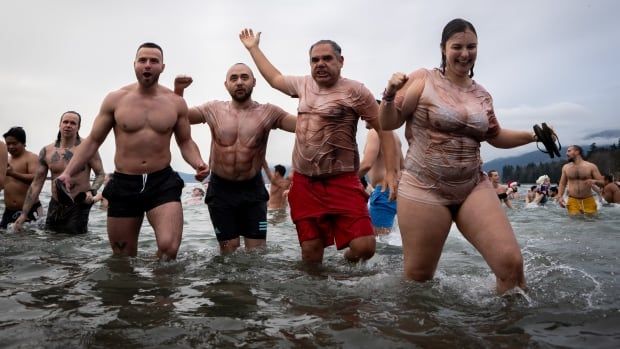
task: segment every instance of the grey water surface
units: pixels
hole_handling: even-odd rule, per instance
[[[104,211],[93,207],[88,234],[81,236],[51,234],[33,224],[24,232],[0,231],[0,348],[202,348],[206,347],[285,348],[295,347],[362,348],[616,348],[620,347],[620,289],[618,280],[620,220],[620,207],[602,207],[599,216],[592,218],[569,218],[563,209],[551,204],[541,208],[524,208],[522,204],[507,212],[522,249],[528,286],[527,292],[501,297],[494,293],[495,279],[479,253],[453,228],[448,239],[434,281],[421,284],[402,279],[402,250],[398,231],[378,239],[377,254],[365,265],[349,265],[333,247],[327,249],[323,266],[318,269],[309,269],[300,263],[300,251],[294,226],[287,215],[270,217],[267,251],[260,253],[239,252],[225,257],[220,256],[206,205],[185,205],[183,243],[176,263],[159,263],[154,257],[156,242],[151,228],[145,221],[140,237],[139,252],[136,258],[113,257],[107,240]],[[47,184],[41,200],[47,206],[49,191]]]

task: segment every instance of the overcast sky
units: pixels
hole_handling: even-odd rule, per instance
[[[363,82],[378,98],[392,72],[437,67],[440,61],[439,45],[442,28],[451,19],[459,17],[472,21],[478,33],[479,45],[474,79],[491,93],[501,127],[531,130],[531,125],[545,121],[555,126],[563,144],[591,142],[583,137],[595,132],[618,127],[616,105],[620,96],[618,29],[617,18],[620,8],[619,1],[518,1],[506,3],[501,1],[339,1],[333,0],[297,1],[116,1],[22,0],[3,3],[0,15],[0,129],[2,133],[16,125],[26,128],[28,149],[36,153],[55,138],[60,116],[65,110],[77,110],[83,117],[80,135],[87,136],[106,93],[136,81],[132,64],[137,45],[148,40],[163,46],[166,68],[160,77],[161,84],[171,87],[176,74],[190,74],[195,82],[184,94],[190,107],[214,99],[226,100],[230,98],[223,86],[227,69],[235,62],[246,62],[255,70],[249,55],[238,39],[240,29],[249,27],[262,32],[261,47],[275,66],[286,75],[309,75],[308,47],[319,39],[333,39],[342,46],[344,59],[343,76]],[[270,163],[290,163],[293,135],[276,129],[270,134],[267,158]],[[258,81],[253,96],[256,101],[274,103],[295,114],[297,105],[296,101],[270,88],[256,71]],[[485,161],[535,150],[534,144],[511,150],[496,149],[485,143],[481,151]],[[207,125],[192,126],[192,134],[206,160],[209,154],[210,136]],[[101,149],[106,172],[113,171],[114,136],[111,132]],[[173,168],[190,173],[192,168],[183,162],[173,141]],[[360,122],[358,137],[359,147],[363,148],[365,131]]]

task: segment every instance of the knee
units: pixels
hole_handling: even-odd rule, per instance
[[[524,268],[523,265],[523,259],[520,251],[510,251],[512,252],[505,253],[503,258],[502,265],[502,270],[498,273],[497,277],[503,281],[513,281],[516,283],[520,283],[520,280],[523,279]]]
[[[165,259],[176,259],[177,254],[180,246],[180,242],[173,239],[167,239],[162,241],[158,242],[158,257]]]
[[[240,246],[240,241],[237,237],[237,239],[229,240],[220,242],[220,250],[221,254],[227,254],[235,252]]]
[[[417,268],[413,268],[405,266],[404,273],[405,278],[411,280],[419,282],[425,282],[430,280],[434,277],[434,273],[433,271],[425,270]]]
[[[324,248],[322,244],[314,243],[303,243],[302,246],[302,260],[307,263],[316,264],[321,263],[323,258],[323,254]]]
[[[368,260],[374,256],[376,248],[376,242],[373,235],[372,237],[368,237],[356,239],[351,242],[349,246],[349,253],[346,257],[352,261],[363,260]]]

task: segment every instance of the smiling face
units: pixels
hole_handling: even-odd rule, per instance
[[[225,86],[232,98],[234,100],[240,103],[244,102],[251,98],[251,97],[256,81],[250,68],[244,64],[236,64],[229,69],[226,76]]]
[[[344,58],[339,54],[334,51],[332,45],[326,43],[324,44],[318,44],[313,47],[310,54],[311,75],[318,85],[322,87],[331,87],[338,81],[343,64]]]
[[[147,88],[157,84],[160,75],[163,71],[165,66],[163,63],[163,56],[160,50],[156,48],[142,47],[137,51],[134,63],[134,69],[139,84],[143,87]]]
[[[13,157],[17,157],[24,153],[25,149],[25,144],[20,141],[15,137],[11,136],[5,136],[5,141],[8,153]]]
[[[462,77],[464,76],[468,76],[475,63],[477,54],[477,47],[478,43],[476,34],[468,28],[463,32],[457,32],[450,36],[442,49],[442,53],[445,58],[445,62],[446,74],[451,74]]]

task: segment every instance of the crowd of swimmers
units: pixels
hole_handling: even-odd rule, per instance
[[[353,263],[370,259],[375,254],[376,234],[388,233],[396,215],[403,244],[404,276],[417,281],[432,280],[452,223],[482,255],[496,277],[498,293],[526,286],[521,251],[504,209],[497,202],[514,193],[500,192],[495,182],[481,171],[480,143],[484,141],[498,148],[512,148],[539,141],[536,132],[502,129],[495,115],[491,95],[473,79],[478,40],[474,26],[464,19],[454,19],[443,28],[440,44],[441,65],[434,69],[418,69],[409,74],[396,72],[389,78],[379,104],[364,84],[341,76],[344,60],[341,47],[333,40],[320,40],[309,47],[310,75],[292,76],[281,73],[260,49],[261,34],[245,28],[238,37],[269,86],[299,100],[296,116],[275,105],[256,103],[251,96],[256,83],[254,72],[244,63],[233,64],[226,74],[224,85],[232,99],[225,101],[212,100],[189,108],[183,98],[184,90],[191,85],[194,77],[178,75],[171,90],[157,83],[165,67],[163,49],[155,43],[143,43],[137,50],[133,64],[137,82],[109,93],[104,99],[87,138],[80,138],[81,115],[73,110],[61,114],[57,139],[41,149],[39,156],[26,150],[25,130],[16,127],[3,134],[11,157],[8,162],[3,143],[0,149],[0,184],[4,185],[5,207],[2,224],[14,221],[17,230],[40,212],[39,194],[49,171],[53,182],[45,229],[70,233],[85,233],[90,209],[94,201],[107,200],[107,232],[113,254],[133,256],[137,254],[139,232],[145,216],[156,234],[158,259],[175,260],[181,243],[183,216],[181,197],[184,182],[171,167],[171,141],[173,134],[184,160],[195,169],[198,182],[210,178],[205,191],[197,190],[191,199],[206,202],[221,253],[235,252],[243,244],[246,250],[261,249],[266,243],[268,209],[288,207],[298,235],[302,260],[309,264],[321,264],[325,248],[334,244]],[[580,147],[571,146],[566,153],[570,162],[563,167],[557,195],[558,202],[571,212],[591,213],[590,187],[605,184],[596,166],[582,159]],[[275,128],[295,135],[291,173],[287,176],[282,166],[270,169],[265,160],[268,135]],[[112,130],[115,136],[114,172],[103,187],[106,176],[98,149]],[[191,137],[191,124],[196,132],[209,132],[212,137],[208,163]],[[369,130],[362,158],[358,153],[356,135],[359,118]],[[395,130],[404,125],[408,149],[404,157]],[[266,189],[260,170],[267,172],[270,194]],[[360,182],[367,177],[368,191]]]

